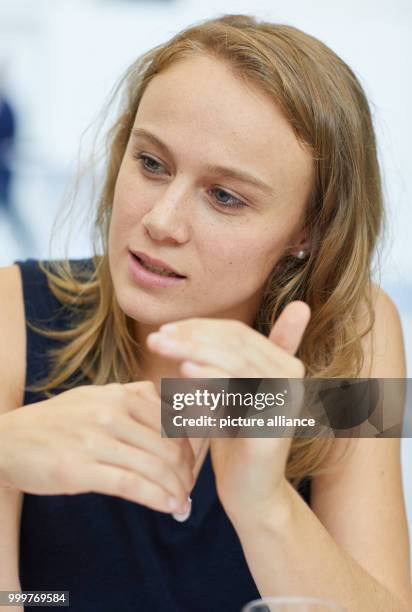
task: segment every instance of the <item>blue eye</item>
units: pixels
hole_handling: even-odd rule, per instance
[[[239,199],[232,195],[228,192],[221,188],[214,188],[209,191],[214,192],[223,196],[224,200],[214,197],[214,198],[218,205],[224,208],[230,208],[239,209],[247,207],[247,205]],[[141,153],[138,153],[132,156],[141,163],[140,164],[143,169],[152,174],[162,174],[162,170],[164,166],[151,157]]]
[[[229,208],[243,208],[247,206],[246,204],[226,191],[220,188],[215,188],[211,190],[219,194],[223,194],[226,199],[222,200],[215,198],[218,204],[224,207]]]
[[[134,156],[141,164],[144,169],[153,174],[159,174],[162,172],[157,171],[156,167],[153,167],[153,164],[158,166],[159,167],[163,167],[161,164],[154,159],[150,157],[143,154],[138,154]],[[150,162],[151,165],[147,166],[147,162]]]

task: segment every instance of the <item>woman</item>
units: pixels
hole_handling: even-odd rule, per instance
[[[77,612],[125,610],[236,610],[259,595],[302,594],[332,599],[352,611],[408,610],[411,604],[408,538],[400,476],[398,439],[357,439],[345,454],[343,439],[212,439],[204,463],[196,440],[161,438],[159,385],[161,377],[406,377],[400,320],[392,300],[371,281],[371,262],[382,224],[382,195],[373,128],[365,95],[353,72],[324,44],[293,27],[260,22],[248,16],[229,15],[191,27],[141,57],[126,73],[123,107],[109,134],[106,179],[99,198],[96,224],[102,239],[102,255],[66,266],[27,261],[1,271],[2,290],[10,297],[2,307],[3,414],[0,418],[2,497],[2,589],[70,590],[70,606]],[[186,512],[188,494],[193,500],[192,514],[183,524],[174,521],[171,512]],[[18,490],[25,491],[20,530],[16,527],[22,499]]]

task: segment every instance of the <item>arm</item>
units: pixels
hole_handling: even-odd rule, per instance
[[[303,594],[321,597],[340,603],[351,612],[405,612],[412,609],[408,536],[401,481],[399,450],[399,439],[359,439],[352,441],[352,450],[333,472],[313,478],[311,509],[307,506],[294,489],[285,481],[273,514],[264,524],[235,524],[249,567],[262,596],[285,594]],[[384,291],[378,291],[376,302],[376,320],[373,332],[374,350],[372,359],[370,337],[365,340],[365,368],[360,377],[405,378],[405,361],[401,326],[396,307]],[[334,461],[341,453],[340,445],[347,441],[341,439],[336,441],[330,460]]]
[[[20,517],[22,502],[22,493],[14,488],[1,488],[1,464],[2,458],[1,447],[3,435],[7,436],[7,432],[3,432],[1,425],[2,414],[23,405],[25,374],[25,322],[20,275],[17,265],[0,269],[0,369],[1,375],[0,398],[0,561],[0,590],[20,590],[18,560]]]

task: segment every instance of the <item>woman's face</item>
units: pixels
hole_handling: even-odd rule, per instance
[[[125,313],[141,323],[157,327],[165,322],[193,317],[235,318],[251,324],[256,314],[265,280],[287,247],[298,245],[305,208],[311,189],[313,168],[311,157],[298,143],[291,128],[270,99],[254,87],[248,87],[232,74],[224,63],[206,56],[184,59],[153,78],[143,95],[116,182],[109,238],[109,262],[118,302]],[[167,287],[148,287],[137,280],[131,271],[131,249],[166,263],[185,278]]]

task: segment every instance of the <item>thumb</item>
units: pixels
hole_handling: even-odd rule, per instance
[[[137,391],[142,389],[143,383],[142,381],[132,381],[134,382],[124,383],[123,382],[122,386],[131,391]]]
[[[310,319],[311,313],[310,308],[306,302],[296,300],[288,304],[283,310],[273,327],[269,335],[269,339],[292,355],[296,353],[301,342],[305,330]]]
[[[159,396],[160,391],[152,381],[148,380],[138,380],[140,381],[135,381],[127,383],[123,383],[122,386],[131,391],[137,393],[138,391],[140,395],[148,397]]]

